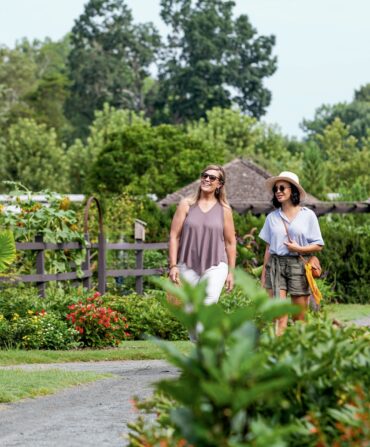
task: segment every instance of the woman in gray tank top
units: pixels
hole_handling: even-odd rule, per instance
[[[232,270],[235,266],[236,250],[236,242],[232,211],[226,200],[225,185],[225,173],[222,167],[217,165],[209,165],[202,171],[200,184],[195,196],[183,199],[179,204],[171,224],[169,248],[169,277],[175,284],[180,284],[180,277],[194,285],[203,280],[207,280],[206,299],[206,304],[216,303],[225,284],[228,291],[232,290],[234,283]]]

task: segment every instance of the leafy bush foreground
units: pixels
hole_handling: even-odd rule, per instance
[[[252,279],[241,273],[236,278],[244,294],[252,299],[249,305],[227,313],[219,305],[203,306],[204,286],[192,287],[186,284],[181,290],[168,283],[164,287],[182,301],[181,305],[166,304],[177,319],[190,331],[198,327],[198,341],[189,355],[184,355],[171,346],[159,341],[169,359],[179,370],[179,378],[160,382],[157,386],[157,394],[149,401],[137,404],[141,409],[158,416],[149,418],[141,417],[132,425],[129,440],[129,447],[147,446],[160,447],[168,446],[227,447],[254,446],[258,447],[309,446],[323,447],[368,446],[370,437],[370,335],[367,330],[354,327],[339,328],[328,321],[316,318],[307,324],[298,323],[287,330],[282,337],[274,337],[272,319],[287,312],[296,312],[296,308],[285,302],[268,299],[264,291],[258,288]],[[189,313],[189,304],[193,310]]]

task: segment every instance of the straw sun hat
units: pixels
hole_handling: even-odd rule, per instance
[[[306,196],[306,193],[302,186],[301,186],[299,182],[299,178],[295,173],[288,171],[283,171],[277,176],[271,177],[266,180],[265,183],[267,190],[271,192],[274,185],[279,181],[286,181],[296,186],[300,193],[300,197],[301,201],[305,200]]]

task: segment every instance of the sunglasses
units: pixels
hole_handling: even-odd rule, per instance
[[[287,187],[283,185],[278,186],[280,187],[274,186],[272,189],[273,193],[277,193],[279,191],[283,193],[285,190],[286,189],[291,189],[291,187]]]
[[[211,175],[207,173],[202,173],[201,175],[201,179],[206,180],[208,178],[210,182],[214,182],[216,179],[220,180],[219,177],[215,176],[216,175]]]

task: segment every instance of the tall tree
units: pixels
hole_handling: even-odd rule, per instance
[[[322,154],[318,146],[312,142],[308,142],[304,152],[302,167],[302,182],[303,186],[309,190],[311,194],[319,198],[324,196],[326,185],[326,171]]]
[[[271,99],[271,94],[263,85],[264,79],[276,71],[276,58],[271,55],[275,41],[274,36],[258,36],[245,14],[233,19],[234,1],[210,0],[161,0],[161,17],[170,29],[167,46],[164,51],[159,69],[159,89],[156,107],[158,112],[154,119],[179,123],[205,117],[206,111],[216,107],[229,108],[234,104],[250,115],[257,118],[263,115]]]
[[[47,38],[43,41],[35,40],[31,42],[25,39],[18,43],[14,49],[0,48],[0,125],[4,128],[8,127],[20,118],[30,117],[40,123],[45,123],[49,128],[54,127],[59,135],[69,126],[64,115],[64,104],[68,91],[68,79],[66,71],[66,60],[69,49],[68,36],[60,41],[54,42]]]
[[[309,138],[313,137],[318,134],[323,134],[325,128],[333,123],[335,119],[339,119],[347,126],[349,134],[356,138],[358,146],[362,147],[364,141],[367,137],[370,126],[370,83],[355,91],[353,100],[348,103],[339,103],[332,105],[323,105],[316,110],[313,120],[304,119],[301,126],[307,134]]]
[[[44,189],[48,189],[60,192],[69,192],[67,187],[66,170],[67,165],[63,147],[59,144],[56,133],[53,128],[49,130],[45,124],[38,124],[33,119],[22,118],[10,126],[6,139],[0,142],[0,153],[4,154],[5,170],[5,179],[15,181],[19,181],[32,190],[37,191]]]
[[[72,47],[69,58],[69,67],[71,83],[71,94],[66,107],[67,114],[78,129],[78,134],[85,136],[88,126],[93,120],[95,111],[103,109],[103,104],[107,103],[117,108],[124,108],[138,111],[144,109],[144,83],[149,74],[149,66],[153,61],[160,42],[159,34],[152,24],[133,24],[132,14],[123,0],[90,0],[85,7],[84,12],[75,23],[71,35],[71,43]]]

